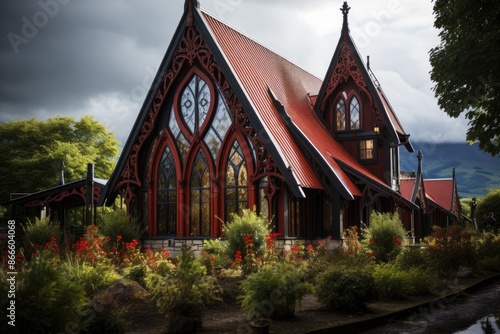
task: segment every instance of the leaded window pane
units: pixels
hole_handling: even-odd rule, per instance
[[[191,221],[190,223],[191,235],[195,236],[200,235],[210,235],[210,177],[207,159],[201,150],[197,154],[191,175]]]
[[[191,80],[182,93],[180,107],[182,116],[189,130],[193,133],[199,129],[207,117],[209,111],[211,98],[210,89],[206,82],[197,75],[195,75]]]
[[[222,93],[218,89],[219,93],[218,104],[216,112],[210,128],[205,137],[205,142],[208,146],[212,154],[213,159],[216,160],[219,151],[222,143],[226,134],[228,130],[231,125],[231,120],[227,105]]]
[[[199,119],[198,122],[200,128],[203,124],[208,114],[210,105],[210,101],[211,97],[210,94],[210,90],[207,84],[202,80],[198,77],[199,80],[198,85],[198,90],[197,94],[198,100],[198,115]]]
[[[346,130],[346,112],[345,103],[343,99],[341,99],[337,102],[335,114],[336,116],[336,129],[337,131],[341,131]]]
[[[197,100],[196,96],[197,88],[197,76],[194,76],[191,81],[184,90],[182,94],[181,101],[181,112],[185,122],[187,126],[191,131],[193,133],[195,129],[196,121],[196,106],[195,101]]]
[[[358,101],[356,97],[353,97],[350,103],[350,128],[351,130],[355,130],[360,129],[360,106]]]
[[[157,207],[157,233],[161,235],[170,234],[168,235],[176,234],[176,210],[177,206],[176,199],[176,172],[174,160],[170,149],[167,147],[162,154],[162,158],[158,167]]]
[[[226,218],[232,213],[239,213],[244,208],[248,208],[248,172],[245,163],[245,159],[241,147],[237,141],[235,141],[231,149],[226,169],[225,202],[226,200]]]
[[[259,213],[265,217],[269,217],[269,202],[265,194],[265,193],[267,186],[267,181],[265,178],[260,180],[259,185]]]

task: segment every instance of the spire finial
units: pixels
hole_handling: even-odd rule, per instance
[[[188,13],[187,20],[187,26],[192,26],[193,24],[193,13],[196,9],[200,8],[200,5],[199,0],[186,0],[185,5],[185,11],[189,12]]]
[[[65,183],[64,175],[65,167],[66,167],[63,159],[61,162],[60,170],[60,174],[59,185],[64,185]]]
[[[350,9],[352,9],[348,6],[347,1],[345,1],[340,9],[342,11],[343,15],[343,24],[346,28],[347,27],[348,21],[348,15]]]

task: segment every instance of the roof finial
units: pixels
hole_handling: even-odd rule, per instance
[[[65,169],[65,165],[64,160],[62,162],[61,160],[60,173],[59,185],[63,185],[65,184],[64,173]]]
[[[344,27],[347,27],[348,23],[348,15],[350,9],[352,9],[348,6],[347,1],[345,1],[340,9],[342,11],[343,15],[343,23]]]
[[[193,11],[201,7],[200,6],[199,0],[186,0],[185,5],[185,11],[187,11],[187,26],[192,26],[193,24]]]

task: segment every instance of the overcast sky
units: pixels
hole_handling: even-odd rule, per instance
[[[0,1],[0,122],[34,117],[41,119],[57,115],[79,117],[90,114],[117,134],[117,138],[124,144],[158,67],[169,44],[183,11],[184,0],[84,0],[40,0],[36,1]],[[370,56],[371,67],[408,133],[413,141],[440,142],[464,142],[467,127],[465,119],[452,119],[440,110],[433,95],[428,52],[439,43],[438,32],[433,29],[432,0],[350,0],[349,29],[362,57]],[[337,44],[342,24],[341,0],[200,0],[201,8],[319,77],[323,78]]]

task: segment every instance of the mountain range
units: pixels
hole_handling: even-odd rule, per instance
[[[410,154],[405,148],[400,148],[400,162],[402,171],[416,171],[418,162],[417,153],[421,149],[423,156],[422,165],[423,169],[424,179],[449,178],[453,177],[453,168],[455,168],[458,192],[461,198],[482,197],[487,194],[488,189],[495,189],[500,187],[500,157],[493,157],[489,154],[483,152],[479,149],[478,144],[470,145],[466,143],[425,143],[411,142],[416,151]]]

